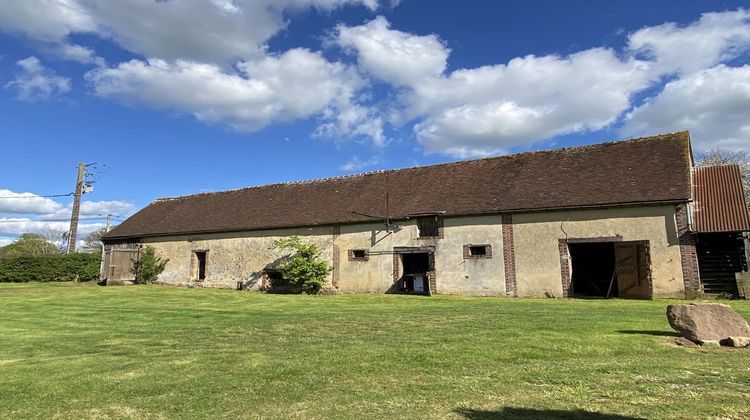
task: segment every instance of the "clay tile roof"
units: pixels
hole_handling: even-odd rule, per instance
[[[688,132],[680,132],[659,136],[585,146],[528,153],[317,180],[270,185],[156,200],[112,230],[105,238],[109,239],[194,233],[237,231],[285,227],[341,224],[374,220],[356,213],[385,217],[385,195],[389,190],[389,214],[392,219],[402,219],[417,213],[442,212],[446,215],[466,215],[659,202],[686,201],[690,199],[691,152]]]
[[[694,175],[694,194],[693,219],[694,229],[698,232],[733,232],[750,231],[750,218],[743,188],[739,165],[721,165],[695,168]]]

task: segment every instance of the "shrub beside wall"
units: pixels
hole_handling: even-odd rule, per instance
[[[0,282],[40,282],[63,281],[86,281],[97,280],[100,269],[101,253],[74,253],[63,255],[28,256],[0,258]]]

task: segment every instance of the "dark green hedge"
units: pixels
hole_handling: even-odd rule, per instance
[[[39,282],[62,281],[84,281],[97,280],[100,271],[101,253],[74,253],[63,255],[33,256],[27,256],[4,258],[0,258],[0,282]]]

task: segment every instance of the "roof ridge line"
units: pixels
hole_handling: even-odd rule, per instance
[[[452,165],[470,164],[485,161],[499,159],[506,159],[537,154],[543,154],[584,150],[606,147],[616,144],[627,142],[636,142],[661,138],[677,135],[689,135],[687,131],[683,130],[669,133],[616,140],[612,140],[603,142],[585,145],[563,147],[545,150],[530,151],[511,154],[439,163],[427,165],[390,169],[384,169],[330,177],[319,178],[272,183],[224,190],[205,192],[176,196],[172,196],[156,198],[153,202],[169,201],[216,194],[230,193],[240,191],[279,186],[286,186],[328,182],[336,180],[369,176],[379,174]]]

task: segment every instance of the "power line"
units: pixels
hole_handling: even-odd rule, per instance
[[[0,199],[27,199],[46,198],[65,197],[72,196],[75,194],[72,192],[67,194],[44,195],[20,196],[8,196],[0,197]]]
[[[0,223],[36,223],[59,222],[65,222],[71,220],[68,218],[56,218],[52,219],[14,219],[8,220],[0,219]],[[127,217],[117,215],[109,214],[85,214],[80,217],[81,220],[87,221],[104,219],[108,216],[112,218],[123,220],[127,219]]]

